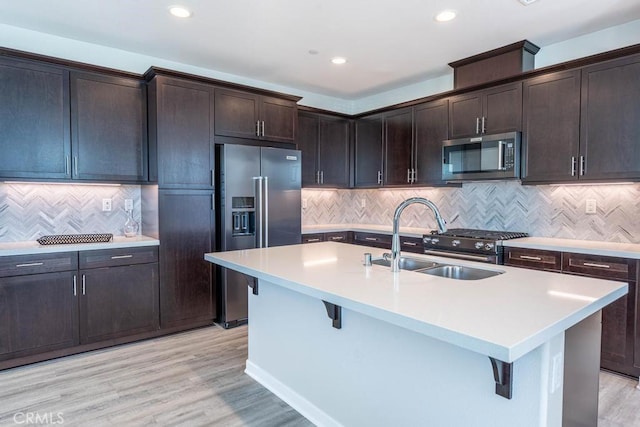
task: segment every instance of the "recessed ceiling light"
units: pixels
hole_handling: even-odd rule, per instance
[[[439,22],[445,22],[453,20],[456,16],[457,15],[456,11],[452,10],[445,10],[435,15],[435,20]]]
[[[169,8],[169,12],[173,15],[177,17],[184,18],[190,17],[191,15],[191,11],[190,11],[184,7],[180,6],[172,6]]]
[[[331,61],[333,64],[340,65],[344,64],[347,62],[346,58],[342,57],[335,57],[331,59]]]
[[[519,0],[519,2],[525,6],[527,6],[535,2],[537,0]]]
[[[319,52],[320,51],[313,49],[311,49],[307,52],[311,55],[317,55]]]

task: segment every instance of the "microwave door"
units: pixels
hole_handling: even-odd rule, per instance
[[[481,154],[481,162],[480,171],[485,172],[491,172],[495,171],[502,170],[503,154],[503,150],[502,141],[490,141],[483,143]]]

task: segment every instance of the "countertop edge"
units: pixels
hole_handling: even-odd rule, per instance
[[[41,245],[34,241],[0,243],[0,257],[6,256],[25,255],[34,255],[46,253],[53,253],[83,251],[128,248],[136,247],[159,246],[161,242],[157,239],[146,236],[139,236],[132,238],[128,238],[120,236],[116,236],[112,242],[71,244],[49,245]]]
[[[591,255],[607,256],[634,259],[640,259],[640,244],[607,242],[565,239],[532,237],[515,239],[502,241],[502,246],[507,247],[555,251],[577,253]]]

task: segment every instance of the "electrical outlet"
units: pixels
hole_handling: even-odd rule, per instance
[[[106,199],[102,199],[102,211],[105,212],[110,212],[112,209],[112,199],[108,198],[104,198]]]
[[[124,202],[124,206],[125,210],[133,210],[133,199],[125,199]]]
[[[596,214],[597,210],[597,203],[595,199],[586,199],[585,208],[585,213],[588,214]]]
[[[302,199],[302,207],[303,209],[307,209],[307,199]]]
[[[366,206],[366,199],[361,199],[360,201],[360,205],[363,210]]]

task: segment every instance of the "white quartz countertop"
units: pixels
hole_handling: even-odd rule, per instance
[[[0,243],[0,256],[25,255],[48,253],[111,249],[134,247],[153,246],[159,246],[160,240],[145,236],[140,236],[128,238],[123,236],[114,236],[111,242],[99,243],[63,244],[57,245],[41,245],[36,241],[10,242]]]
[[[530,237],[502,241],[503,246],[508,247],[513,247],[578,253],[595,255],[621,257],[635,259],[640,259],[640,244],[622,243],[579,240],[553,238]]]
[[[321,233],[347,231],[367,232],[392,235],[392,225],[364,224],[326,224],[322,225],[302,226],[302,234]],[[427,228],[405,227],[401,226],[399,231],[402,236],[409,237],[417,237],[422,238],[424,234],[431,234],[432,229]]]
[[[627,293],[628,285],[624,283],[553,273],[419,255],[412,256],[443,262],[504,271],[504,274],[477,281],[456,280],[407,271],[392,274],[389,268],[375,265],[363,267],[363,252],[369,252],[380,257],[384,250],[334,242],[323,242],[310,245],[297,245],[204,254],[206,260],[311,296],[458,346],[508,362],[512,362]],[[343,320],[343,328],[349,327],[347,314]],[[318,310],[318,315],[326,315],[323,310]]]

